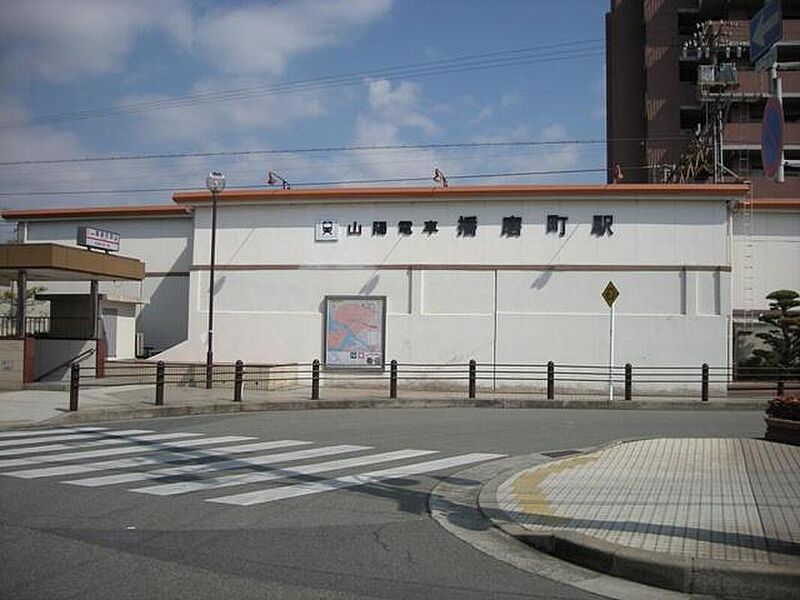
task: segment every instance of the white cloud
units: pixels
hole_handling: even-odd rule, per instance
[[[231,10],[223,9],[213,11],[203,17],[198,24],[197,44],[221,72],[245,74],[265,73],[280,74],[284,71],[287,61],[295,55],[338,43],[351,37],[355,30],[386,14],[391,5],[391,0],[296,0],[272,5],[252,3]]]
[[[351,40],[357,30],[387,13],[393,0],[301,0],[268,4],[253,2],[235,7],[225,6],[202,13],[184,0],[19,0],[3,2],[0,36],[5,47],[2,68],[4,75],[34,75],[53,82],[65,82],[79,77],[120,71],[139,34],[149,31],[160,31],[181,48],[199,50],[219,72],[230,75],[281,74],[289,60],[298,54]]]
[[[170,38],[187,47],[191,42],[192,23],[188,5],[180,0],[165,3],[157,0],[27,0],[12,2],[4,2],[0,22],[0,34],[7,48],[3,59],[2,72],[6,75],[26,72],[38,75],[47,81],[64,82],[77,77],[111,72],[120,69],[138,34],[146,30],[165,30]]]
[[[241,136],[258,135],[268,131],[275,131],[290,127],[299,120],[321,117],[327,113],[328,95],[324,90],[312,90],[288,95],[256,95],[218,102],[198,102],[180,106],[144,112],[137,116],[136,138],[152,142],[167,142],[172,144],[190,142],[196,147],[202,147],[217,140],[241,140]],[[197,81],[189,95],[205,95],[233,89],[251,89],[262,83],[252,79],[232,78],[215,78]],[[176,100],[175,98],[163,95],[133,95],[122,98],[120,105]]]

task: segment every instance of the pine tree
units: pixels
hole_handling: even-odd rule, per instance
[[[769,331],[756,334],[768,347],[754,350],[754,354],[763,360],[763,364],[773,366],[785,371],[791,371],[794,376],[798,375],[800,367],[800,294],[790,290],[776,290],[765,297],[770,300],[769,311],[759,316],[758,320],[771,326]]]

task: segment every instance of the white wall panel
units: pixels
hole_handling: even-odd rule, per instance
[[[424,314],[466,314],[483,315],[494,314],[494,271],[460,271],[428,270],[422,272],[422,308]]]
[[[752,213],[752,220],[749,233],[745,224],[746,215],[742,212],[736,213],[734,221],[733,256],[733,306],[734,310],[751,309],[764,309],[768,307],[768,301],[764,298],[768,293],[780,289],[800,290],[800,213],[788,213],[757,211]],[[748,295],[747,287],[752,288]]]
[[[410,277],[408,270],[389,270],[375,271],[366,269],[338,270],[301,269],[289,270],[217,271],[216,276],[215,314],[230,312],[265,313],[302,313],[321,314],[323,300],[326,295],[364,295],[387,296],[387,308],[389,313],[408,313],[410,309],[409,291]],[[197,311],[206,312],[208,303],[208,271],[199,272],[199,283],[196,301]]]
[[[586,314],[607,314],[608,308],[601,295],[608,282],[612,281],[621,293],[616,303],[617,314],[661,314],[676,315],[682,313],[683,275],[682,271],[636,271],[614,272],[580,271],[499,271],[498,276],[498,309],[499,313],[552,314],[581,313]]]

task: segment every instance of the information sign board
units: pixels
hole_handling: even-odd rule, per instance
[[[755,14],[753,18],[750,22],[750,54],[751,62],[754,63],[775,44],[782,39],[782,23],[781,0],[767,0],[761,10]]]
[[[324,304],[325,315],[324,334],[324,363],[327,368],[336,369],[384,369],[385,358],[386,296],[326,296]]]

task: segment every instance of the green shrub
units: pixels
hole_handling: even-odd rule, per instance
[[[800,421],[800,397],[786,395],[781,397],[777,397],[771,400],[766,411],[767,416],[774,418],[796,421]]]

